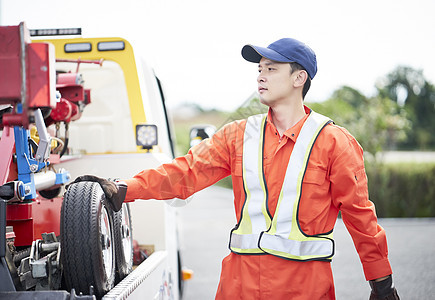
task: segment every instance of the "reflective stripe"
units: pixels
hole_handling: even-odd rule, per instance
[[[235,252],[240,253],[264,253],[258,247],[258,242],[259,234],[270,226],[270,219],[267,215],[265,207],[267,195],[263,177],[262,163],[262,159],[264,131],[263,130],[266,119],[266,115],[262,114],[248,117],[244,133],[243,152],[243,181],[245,193],[245,200],[240,221],[232,231],[230,237],[230,249]]]
[[[251,221],[251,232],[258,233],[262,231],[267,230],[268,226],[264,213],[263,207],[266,196],[264,185],[262,165],[258,160],[262,159],[263,143],[263,129],[266,115],[258,115],[248,118],[245,129],[243,149],[243,173],[245,190],[247,194],[247,197],[245,205]]]
[[[265,184],[263,172],[263,154],[265,119],[265,115],[252,116],[248,118],[244,134],[243,155],[243,177],[246,196],[241,218],[235,229],[231,232],[230,243],[230,249],[237,253],[267,253],[281,257],[300,260],[322,259],[332,257],[334,250],[332,235],[308,236],[301,231],[297,222],[297,211],[300,199],[303,179],[313,145],[320,132],[331,120],[312,111],[302,127],[289,160],[283,184],[278,201],[274,217],[272,221],[266,210],[267,200],[267,188]]]
[[[288,258],[295,258],[299,257],[301,258],[309,256],[309,257],[313,256],[330,257],[333,253],[334,250],[332,241],[328,239],[318,240],[312,240],[302,241],[292,240],[285,237],[278,235],[274,235],[264,234],[261,236],[260,243],[261,249],[265,250],[265,252],[270,252],[277,251],[282,253],[278,256],[284,256]]]
[[[233,233],[231,239],[231,247],[242,249],[254,249],[258,248],[259,233],[253,234],[239,234]]]

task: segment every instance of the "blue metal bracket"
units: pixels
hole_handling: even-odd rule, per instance
[[[15,141],[16,152],[17,158],[18,180],[24,182],[25,199],[27,200],[36,198],[36,192],[35,185],[34,174],[44,168],[45,168],[50,164],[47,162],[38,162],[31,154],[29,141],[30,137],[29,135],[29,131],[21,127],[14,127]]]
[[[63,184],[69,181],[71,177],[70,173],[67,171],[63,171],[65,172],[56,173],[56,179],[55,184]]]

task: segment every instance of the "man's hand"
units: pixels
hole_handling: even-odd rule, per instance
[[[125,198],[127,190],[127,184],[121,181],[117,182],[92,175],[83,175],[78,177],[71,183],[66,186],[66,190],[72,184],[84,181],[96,182],[99,183],[105,195],[105,200],[106,198],[105,204],[115,211],[119,211],[122,207],[122,204]]]
[[[400,299],[395,288],[392,280],[392,276],[391,275],[386,278],[386,279],[380,281],[370,280],[369,283],[372,290],[371,293],[369,300],[400,300]]]

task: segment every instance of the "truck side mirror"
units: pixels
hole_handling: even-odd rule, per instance
[[[190,147],[192,147],[198,144],[205,139],[208,138],[212,137],[216,131],[216,127],[212,125],[208,124],[205,124],[201,125],[196,125],[190,128]]]

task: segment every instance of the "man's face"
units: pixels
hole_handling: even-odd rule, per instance
[[[288,99],[294,90],[293,85],[293,74],[291,74],[291,68],[289,63],[281,63],[262,58],[260,61],[258,66],[259,74],[257,79],[259,96],[262,103],[269,106],[272,106]]]

